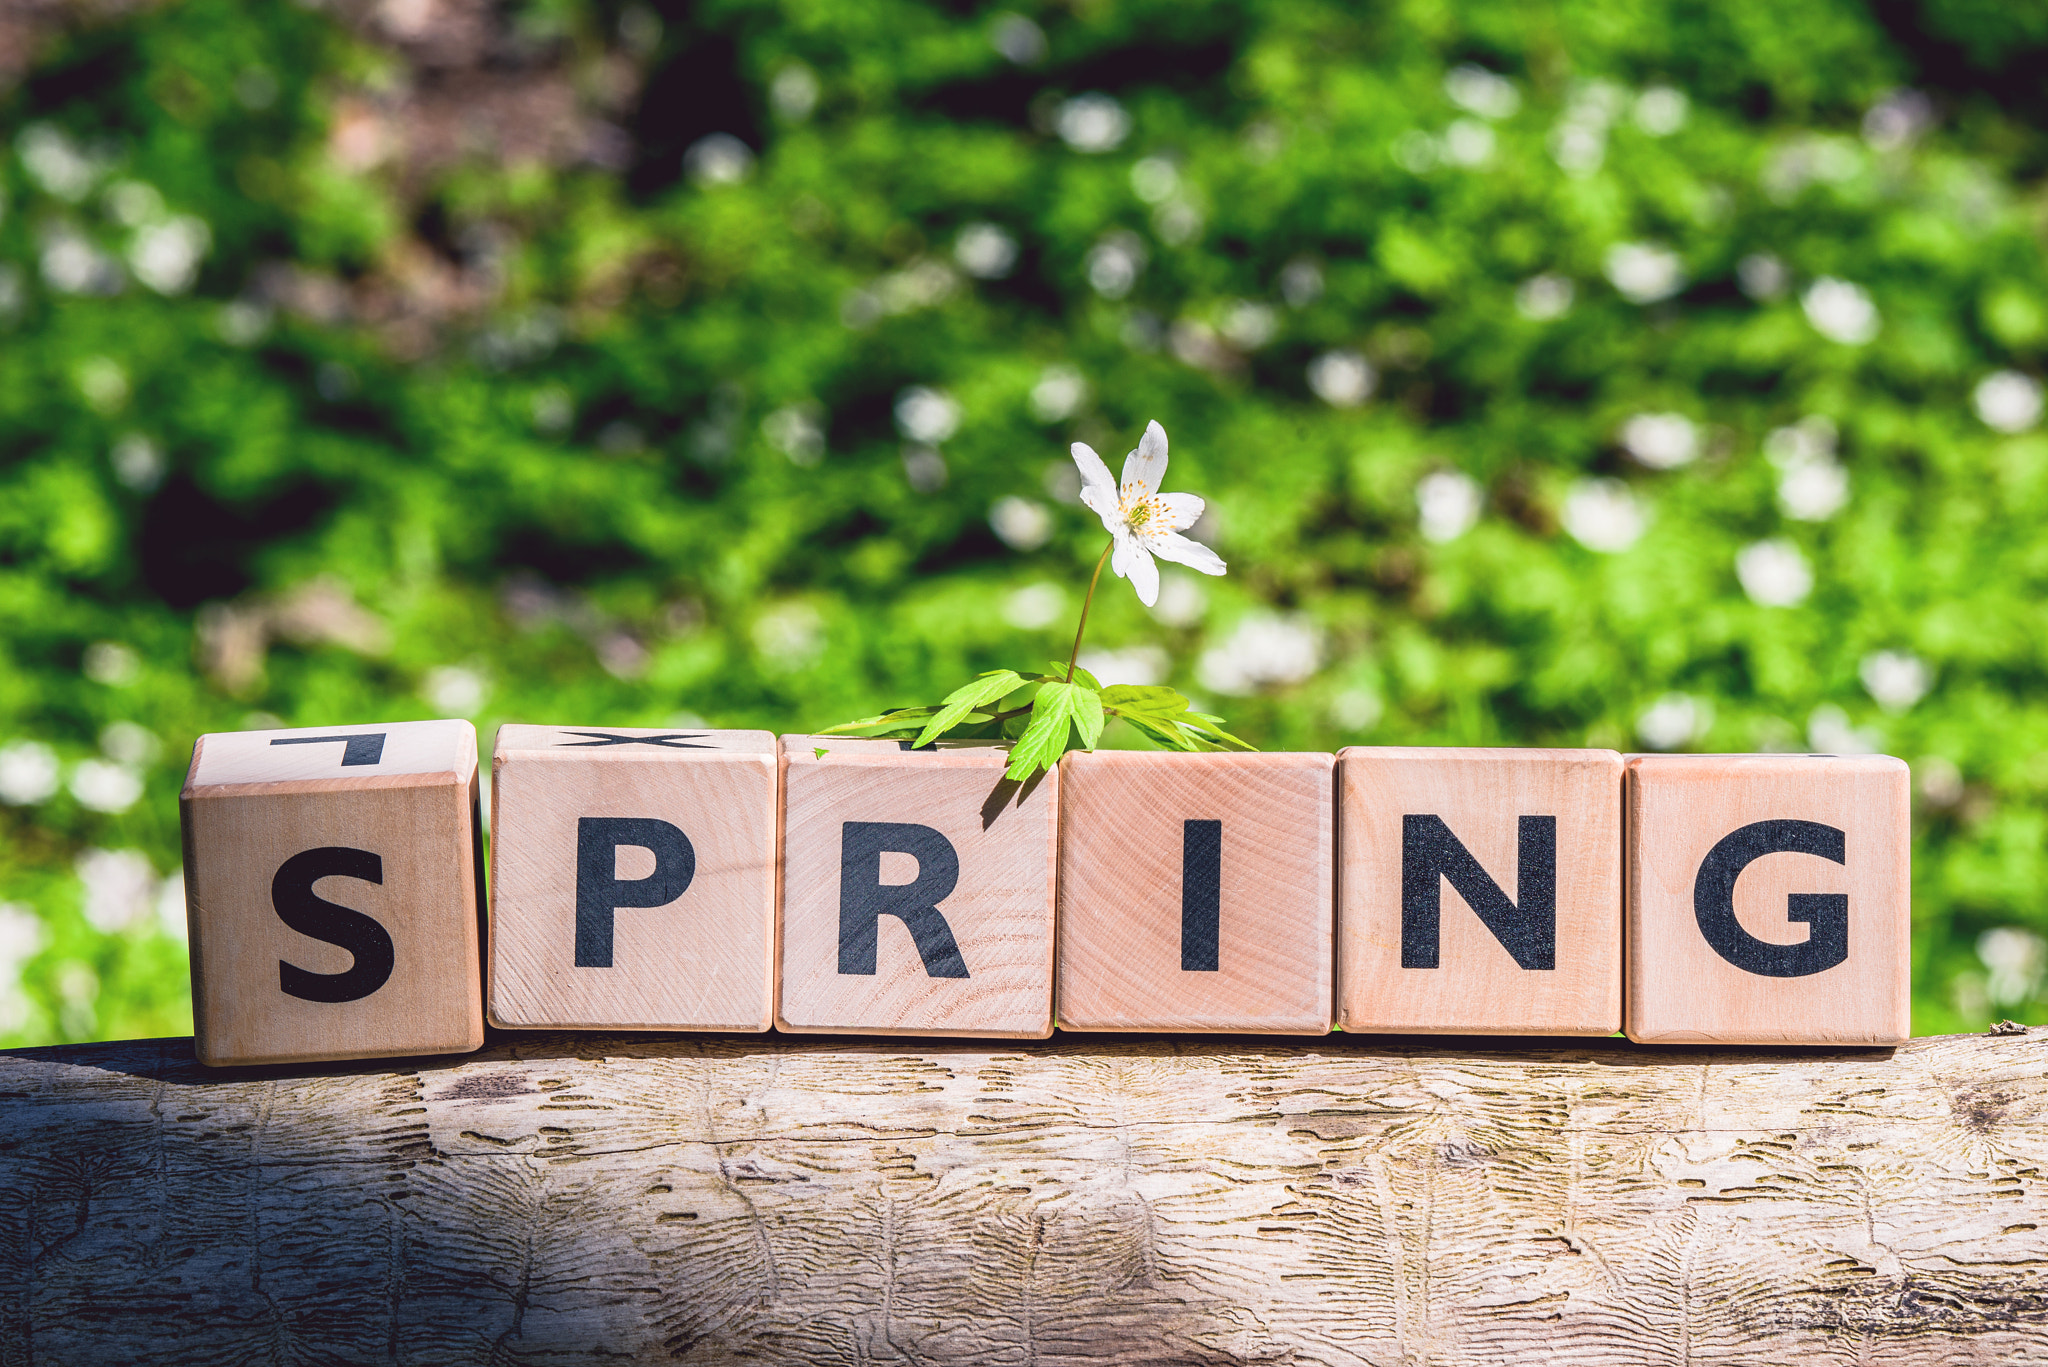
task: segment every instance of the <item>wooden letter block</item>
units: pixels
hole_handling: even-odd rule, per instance
[[[1628,1035],[1640,1042],[1887,1045],[1903,1043],[1910,1034],[1910,850],[1908,765],[1880,756],[1771,755],[1632,756],[1627,764]]]
[[[489,1009],[492,1024],[510,1028],[766,1031],[771,1018],[777,802],[776,738],[766,731],[671,731],[507,725],[499,730],[494,756]]]
[[[1352,748],[1337,756],[1340,840],[1338,1022],[1346,1031],[1605,1036],[1620,1028],[1622,963],[1621,756],[1605,750]]]
[[[197,1056],[206,1065],[231,1065],[468,1052],[484,1042],[479,948],[482,872],[477,829],[477,752],[474,728],[466,721],[429,721],[285,731],[218,733],[199,737],[181,799]]]
[[[1071,753],[1062,761],[1057,1020],[1063,1029],[1324,1034],[1331,1028],[1335,867],[1333,755],[1317,753],[1225,754],[1102,751]]]
[[[1059,775],[1054,770],[1021,785],[1004,780],[1007,747],[945,742],[914,752],[892,741],[786,736],[782,738],[784,812],[777,1026],[790,1031],[1045,1038],[1052,1027],[1053,902]]]

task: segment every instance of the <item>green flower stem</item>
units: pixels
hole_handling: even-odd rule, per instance
[[[1078,659],[1078,655],[1094,594],[1102,571],[1110,556],[1115,544],[1113,539],[1102,553],[1094,570],[1084,602],[1068,667],[1065,682],[1071,684]]]

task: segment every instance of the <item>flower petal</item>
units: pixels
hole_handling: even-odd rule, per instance
[[[1214,551],[1175,532],[1169,532],[1162,535],[1147,537],[1143,543],[1146,550],[1166,560],[1184,565],[1204,574],[1220,576],[1227,572],[1227,565]]]
[[[1156,420],[1149,422],[1137,449],[1128,455],[1124,466],[1121,490],[1124,501],[1128,505],[1149,497],[1158,490],[1168,465],[1168,439],[1164,430]]]
[[[1147,551],[1143,543],[1134,539],[1127,543],[1130,548],[1123,573],[1129,578],[1140,601],[1148,608],[1156,603],[1159,586],[1159,574],[1152,557]]]
[[[1111,569],[1118,577],[1129,578],[1129,564],[1139,552],[1134,541],[1120,526],[1112,529],[1113,545],[1111,560]]]
[[[1087,443],[1074,442],[1069,449],[1081,475],[1085,499],[1086,491],[1099,488],[1109,492],[1113,504],[1116,485],[1103,459]]]
[[[1167,515],[1157,525],[1160,533],[1176,531],[1192,526],[1200,517],[1205,507],[1205,502],[1201,497],[1185,493],[1168,493],[1157,496],[1157,502],[1165,508]]]

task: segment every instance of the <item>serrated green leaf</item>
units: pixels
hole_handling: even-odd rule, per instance
[[[1014,746],[1006,775],[1010,780],[1022,780],[1040,768],[1050,768],[1067,748],[1069,728],[1074,719],[1077,694],[1081,691],[1076,686],[1059,683],[1043,684],[1033,702],[1029,724]]]
[[[1092,750],[1099,741],[1105,724],[1105,716],[1100,693],[1094,689],[1076,687],[1073,691],[1073,719],[1075,727],[1079,734],[1082,748]]]
[[[1100,683],[1089,671],[1076,665],[1073,670],[1072,683],[1098,691],[1103,687]],[[1053,672],[1049,675],[1034,676],[1040,679],[1063,683],[1068,682],[1068,666],[1062,662],[1053,662],[1050,667]]]
[[[823,735],[851,734],[852,732],[874,728],[915,730],[940,709],[934,707],[915,707],[895,710],[819,730],[816,734]]]
[[[1012,670],[998,670],[986,673],[948,695],[943,706],[925,725],[916,739],[916,745],[921,748],[963,721],[975,708],[1000,700],[1021,685],[1022,678]]]

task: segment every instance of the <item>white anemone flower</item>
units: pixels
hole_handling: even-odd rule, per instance
[[[1157,421],[1149,422],[1137,449],[1127,455],[1121,484],[1114,483],[1102,458],[1087,444],[1075,442],[1070,449],[1083,479],[1081,501],[1097,513],[1113,538],[1111,565],[1117,575],[1129,579],[1142,603],[1148,607],[1155,605],[1160,587],[1154,555],[1212,576],[1226,574],[1226,563],[1209,548],[1179,534],[1195,523],[1205,509],[1204,499],[1191,494],[1157,492],[1168,464],[1168,436]]]

